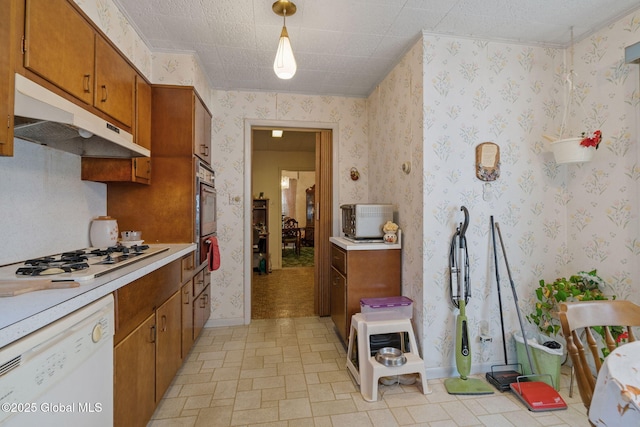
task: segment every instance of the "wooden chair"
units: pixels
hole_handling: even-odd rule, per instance
[[[563,334],[567,343],[567,350],[572,362],[581,398],[587,410],[589,409],[596,383],[597,374],[600,370],[602,364],[598,342],[594,336],[600,335],[592,329],[594,327],[603,327],[605,332],[604,343],[610,352],[615,349],[617,344],[611,333],[610,326],[622,326],[628,333],[627,342],[636,341],[631,326],[640,326],[640,306],[629,301],[619,300],[596,300],[590,301],[560,303],[559,315]],[[589,363],[590,359],[595,367],[595,373],[593,373]],[[586,338],[586,347],[583,343],[582,338]]]
[[[282,235],[282,239],[283,249],[285,249],[288,244],[294,244],[295,255],[300,255],[301,239],[301,233],[300,229],[298,225],[298,221],[293,218],[286,218],[283,220]]]

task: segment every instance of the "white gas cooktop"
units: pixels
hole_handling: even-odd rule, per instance
[[[9,281],[16,282],[38,279],[48,279],[55,282],[60,281],[75,281],[80,282],[90,280],[131,264],[169,250],[169,247],[158,245],[142,245],[128,248],[120,246],[105,249],[97,248],[87,248],[50,256],[37,258],[0,267],[0,281],[5,282]]]

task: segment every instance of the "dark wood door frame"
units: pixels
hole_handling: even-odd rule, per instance
[[[330,316],[330,248],[329,237],[337,233],[338,228],[337,217],[333,201],[337,191],[335,187],[336,180],[336,171],[333,166],[337,158],[337,151],[332,147],[337,147],[337,123],[325,123],[286,121],[255,120],[246,119],[244,130],[245,166],[244,199],[244,235],[243,239],[244,255],[244,323],[248,325],[251,321],[251,290],[252,280],[251,243],[252,235],[251,231],[252,171],[253,158],[252,141],[252,130],[262,128],[283,128],[298,131],[316,131],[316,211],[315,280],[314,302],[315,314],[321,316]]]

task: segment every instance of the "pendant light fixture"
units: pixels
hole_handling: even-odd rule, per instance
[[[293,53],[286,26],[286,16],[294,15],[297,9],[294,3],[293,3],[288,0],[279,0],[272,4],[272,9],[278,16],[283,16],[284,20],[274,64],[274,70],[277,76],[281,79],[290,79],[296,74],[297,66]]]

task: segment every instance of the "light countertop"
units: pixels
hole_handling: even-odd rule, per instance
[[[382,250],[401,249],[401,239],[398,239],[398,243],[390,244],[382,242],[354,242],[350,240],[343,237],[330,237],[330,242],[335,244],[339,247],[345,250]]]
[[[168,250],[111,272],[95,279],[79,282],[80,286],[75,288],[43,290],[27,293],[11,297],[0,298],[0,348],[63,317],[72,312],[87,305],[157,269],[196,250],[196,244],[158,244],[153,246],[169,247]]]

